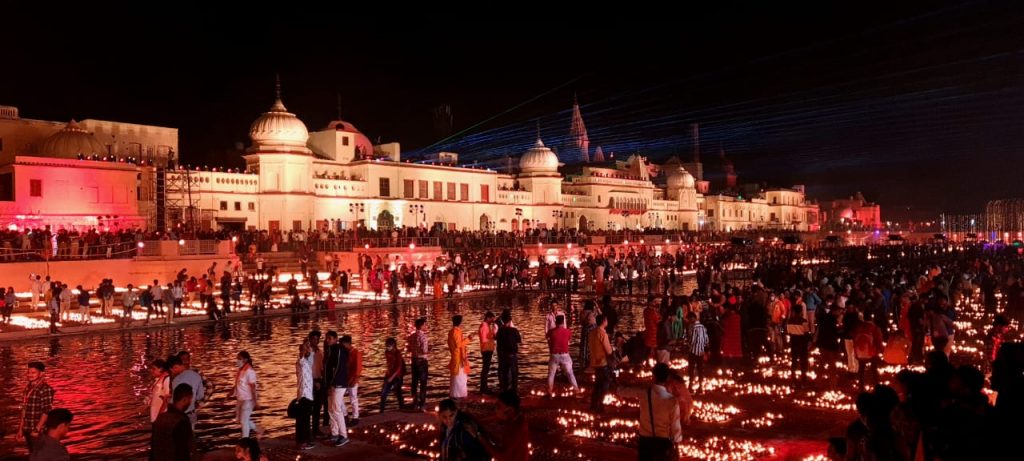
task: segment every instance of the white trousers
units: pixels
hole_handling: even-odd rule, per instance
[[[333,387],[329,389],[328,402],[330,418],[331,435],[335,437],[347,437],[347,429],[345,421],[345,417],[347,412],[344,402],[344,396],[346,392],[346,388],[340,387]]]
[[[359,419],[359,415],[360,411],[359,407],[358,390],[358,384],[349,388],[345,388],[349,397],[350,401],[350,405],[352,409],[352,419]]]
[[[254,409],[254,400],[236,400],[236,417],[241,426],[242,437],[246,438],[250,436],[250,432],[260,433],[258,427],[250,420]]]
[[[572,359],[568,353],[563,353],[561,354],[551,354],[549,359],[548,380],[548,386],[549,390],[552,390],[554,386],[554,380],[558,369],[561,368],[569,380],[574,390],[579,388],[573,372]]]

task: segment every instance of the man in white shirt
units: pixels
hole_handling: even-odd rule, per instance
[[[661,363],[655,365],[653,372],[654,384],[641,396],[640,403],[641,414],[639,419],[638,436],[639,434],[638,459],[658,461],[674,460],[678,458],[676,444],[682,440],[679,407],[678,400],[664,387],[671,372],[667,364]]]
[[[30,311],[35,311],[38,307],[39,302],[42,295],[43,289],[43,284],[40,275],[35,275],[30,277],[31,283],[30,291],[31,289],[32,302]]]
[[[566,319],[565,313],[559,308],[557,303],[553,302],[549,299],[544,299],[541,304],[546,303],[549,305],[549,312],[546,316],[545,334],[546,336],[548,332],[556,327],[556,319],[559,315]]]
[[[150,288],[150,292],[152,296],[152,300],[153,306],[159,316],[160,315],[164,314],[163,309],[164,308],[163,301],[163,289],[157,280],[153,280],[153,284]]]

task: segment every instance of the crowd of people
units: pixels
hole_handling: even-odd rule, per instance
[[[452,252],[434,267],[406,265],[384,257],[359,256],[359,280],[379,294],[451,296],[469,282],[509,289],[538,289],[553,294],[543,299],[549,370],[546,390],[556,396],[555,376],[563,373],[573,396],[588,400],[591,413],[603,413],[619,367],[651,367],[652,381],[641,396],[638,434],[640,459],[671,459],[692,411],[693,394],[703,392],[705,379],[714,369],[729,369],[755,380],[757,370],[783,358],[790,363],[793,386],[860,392],[856,400],[859,417],[842,436],[830,441],[832,459],[965,459],[999,445],[995,437],[1005,433],[1021,403],[1020,350],[1006,345],[1015,335],[1011,328],[1024,317],[1024,290],[1018,277],[1024,273],[1024,261],[1016,251],[981,247],[907,246],[806,251],[780,246],[752,250],[724,245],[694,244],[666,253],[648,245],[592,248],[572,262],[531,264],[523,251],[495,249],[464,254]],[[393,394],[399,409],[425,410],[429,370],[439,366],[450,379],[449,397],[438,403],[440,459],[528,459],[529,431],[520,400],[519,362],[523,339],[509,307],[474,320],[453,314],[446,328],[448,363],[432,365],[426,318],[419,318],[407,337],[385,339],[385,377],[377,408],[384,413]],[[314,448],[318,434],[338,448],[349,443],[348,428],[359,424],[363,351],[348,335],[313,330],[298,347],[294,410],[296,447]],[[195,451],[196,410],[209,391],[203,376],[189,368],[187,352],[151,364],[154,381],[151,411],[154,459]],[[239,351],[235,384],[236,414],[244,441],[261,434],[251,415],[259,403],[259,385],[252,355]],[[33,438],[45,429],[54,391],[44,392],[31,371],[20,433]],[[958,356],[954,346],[964,333],[959,325],[968,313],[986,322],[984,360],[976,364]],[[495,417],[506,430],[488,434],[460,404],[469,394],[472,381],[481,395],[496,395]],[[159,298],[170,295],[173,307],[196,290],[206,303],[214,296],[210,273],[194,279],[181,274]],[[643,299],[642,330],[622,331],[612,297]],[[924,365],[924,373],[902,370],[890,387],[880,382],[881,363],[901,366]],[[229,268],[220,278],[224,310],[230,309],[238,268]],[[333,290],[348,290],[352,272],[328,267]],[[983,392],[986,376],[999,396],[995,407]],[[693,273],[698,288],[681,294],[682,279]],[[471,369],[468,356],[477,351],[483,360],[479,373]],[[180,287],[200,278],[208,281],[202,291]],[[687,359],[686,370],[670,369],[673,356]],[[813,370],[822,380],[809,381],[811,353],[819,354]],[[317,303],[335,295],[312,286]],[[297,285],[287,287],[293,303],[302,303]],[[581,294],[582,303],[562,302],[573,292]],[[575,377],[593,373],[589,387]],[[407,400],[403,391],[406,373],[411,374]],[[579,337],[574,357],[571,345]]]

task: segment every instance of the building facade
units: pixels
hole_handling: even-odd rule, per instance
[[[880,217],[881,212],[880,205],[866,201],[862,194],[859,192],[847,199],[834,200],[826,203],[823,212],[825,216],[827,225],[832,229],[856,228],[861,229],[879,229],[883,227],[883,223]]]
[[[0,118],[0,134],[5,143],[0,164],[0,191],[11,191],[0,199],[0,222],[13,223],[20,216],[32,216],[33,222],[72,226],[108,225],[160,229],[184,224],[208,228],[291,230],[413,227],[505,231],[570,228],[597,230],[650,227],[681,231],[730,231],[768,229],[815,231],[818,226],[818,206],[807,200],[802,187],[763,190],[747,198],[734,193],[709,193],[707,182],[695,177],[676,157],[656,169],[641,155],[605,161],[602,152],[589,152],[589,142],[578,106],[574,105],[571,129],[583,162],[564,166],[540,137],[519,157],[518,168],[506,173],[478,167],[457,166],[457,153],[440,153],[436,164],[403,162],[399,143],[375,145],[350,122],[334,121],[312,134],[298,117],[287,110],[279,94],[268,111],[259,116],[250,126],[245,172],[187,170],[174,164],[178,131],[167,128],[94,121],[65,124]],[[39,205],[54,196],[66,197],[57,204]]]

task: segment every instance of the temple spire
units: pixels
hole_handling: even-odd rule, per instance
[[[576,95],[574,93],[572,121],[571,122],[570,135],[573,145],[580,153],[580,161],[586,163],[590,163],[589,144],[589,139],[578,102]]]

